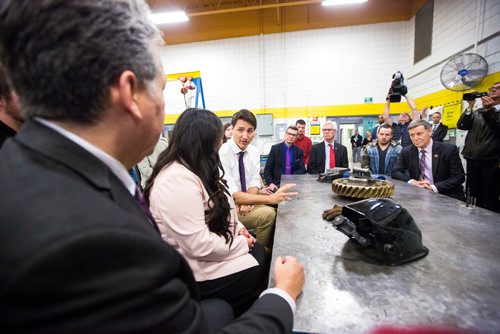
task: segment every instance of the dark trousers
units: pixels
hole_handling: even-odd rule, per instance
[[[232,321],[234,320],[234,314],[232,309],[230,305],[226,302],[220,299],[207,299],[201,301],[201,307],[206,318],[210,320],[209,324],[212,330],[207,330],[207,332],[217,332],[226,326]]]
[[[221,299],[229,303],[233,309],[235,316],[237,317],[249,309],[252,304],[267,285],[266,283],[268,267],[266,253],[264,248],[261,244],[256,243],[253,249],[250,253],[258,261],[259,265],[247,269],[227,276],[212,280],[198,282],[200,293],[202,299],[215,298]]]
[[[466,189],[470,192],[470,196],[476,197],[476,205],[493,211],[500,212],[500,164],[498,160],[478,160],[466,159],[467,163],[467,174]]]

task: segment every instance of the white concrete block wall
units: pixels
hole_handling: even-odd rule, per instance
[[[383,101],[393,72],[401,69],[406,75],[411,96],[417,97],[443,89],[439,77],[444,60],[460,52],[474,52],[472,46],[476,40],[482,40],[497,33],[500,29],[500,0],[434,0],[434,14],[432,54],[413,65],[414,27],[414,18],[406,22],[401,22],[365,25],[266,35],[169,46],[164,49],[163,56],[166,73],[172,73],[196,70],[201,71],[207,107],[215,111],[220,110],[267,108],[348,104],[362,103],[364,97],[374,97],[375,102]],[[476,52],[485,57],[489,64],[489,73],[500,72],[500,35],[479,44]],[[166,97],[166,113],[177,114],[184,109],[183,99],[179,91],[180,85],[176,82],[167,84]],[[477,5],[480,9],[480,22],[478,34],[476,28]]]
[[[388,23],[365,25],[238,38],[170,46],[166,46],[162,55],[166,73],[174,73],[200,70],[202,78],[205,98],[208,108],[212,110],[271,108],[362,103],[364,97],[372,96],[377,101],[384,101],[391,79],[391,75],[397,70],[407,71],[409,66],[408,41],[409,31],[407,22]],[[166,113],[176,114],[185,109],[178,82],[169,82],[166,91]]]
[[[162,55],[166,73],[201,71],[207,108],[214,111],[227,110],[319,106],[363,103],[363,97],[373,97],[375,102],[383,102],[391,81],[391,75],[397,70],[402,70],[405,75],[410,95],[415,98],[442,90],[439,76],[446,59],[458,53],[472,52],[475,41],[486,40],[478,45],[476,52],[487,59],[490,73],[500,72],[500,0],[434,0],[433,38],[431,55],[413,65],[413,55],[415,18],[408,21],[365,25],[236,38],[169,46],[164,49]],[[177,114],[185,110],[179,82],[168,82],[166,92],[166,114]],[[253,143],[265,154],[277,137],[261,137]],[[480,7],[479,32],[475,29],[478,3]],[[295,119],[279,119],[280,123],[294,124]]]
[[[431,55],[410,67],[408,85],[413,96],[417,97],[444,89],[439,78],[441,70],[445,63],[443,61],[457,54],[467,52],[474,53],[473,44],[496,34],[500,31],[500,0],[434,0],[433,38]],[[500,36],[496,36],[482,43],[478,44],[476,52],[484,57],[489,65],[489,73],[494,73],[500,71]],[[410,39],[410,63],[413,64],[414,17],[409,21]],[[479,5],[479,29],[476,28],[477,9]]]

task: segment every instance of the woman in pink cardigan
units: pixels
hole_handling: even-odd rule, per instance
[[[217,153],[222,143],[223,129],[220,119],[210,111],[199,109],[188,109],[181,114],[174,127],[169,147],[161,154],[145,187],[145,196],[149,203],[152,214],[157,223],[163,225],[163,238],[180,252],[190,265],[198,285],[202,299],[219,298],[227,301],[232,306],[236,316],[248,309],[264,287],[266,260],[264,246],[255,243],[254,239],[237,219],[234,202],[227,189],[226,183],[223,179],[223,170]]]

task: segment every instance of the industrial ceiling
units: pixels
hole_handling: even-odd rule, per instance
[[[409,20],[428,0],[369,0],[365,3],[327,7],[321,5],[322,0],[304,0],[300,1],[286,0],[146,0],[154,13],[175,10],[184,10],[187,14],[190,21],[161,25],[160,28],[164,34],[165,42],[169,45],[238,37],[334,27]]]

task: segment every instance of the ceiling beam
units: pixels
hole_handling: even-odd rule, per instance
[[[206,11],[199,12],[187,13],[187,16],[191,17],[211,15],[231,13],[237,12],[248,11],[260,10],[265,9],[276,8],[278,9],[282,7],[298,6],[305,5],[321,3],[323,0],[304,0],[302,1],[296,1],[284,3],[278,3],[262,5],[250,6],[216,10]]]

